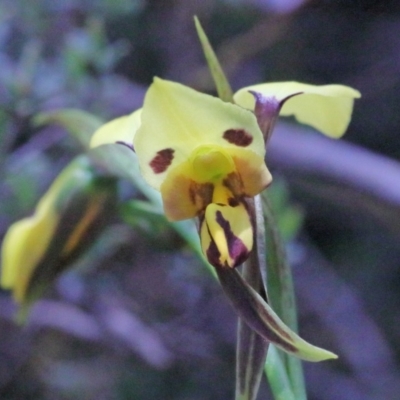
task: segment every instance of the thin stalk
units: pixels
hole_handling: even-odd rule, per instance
[[[237,351],[236,362],[236,383],[235,400],[255,400],[258,392],[263,370],[265,365],[266,357],[269,343],[262,338],[239,317],[238,324]],[[260,272],[266,268],[261,268],[265,261],[266,256],[265,241],[265,231],[261,200],[260,196],[255,196],[257,198],[249,200],[249,207],[254,210],[255,220],[254,248],[252,253],[248,260],[244,263],[242,270],[242,276],[266,301],[265,277]]]

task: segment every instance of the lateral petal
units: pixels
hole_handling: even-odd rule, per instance
[[[272,181],[272,176],[265,163],[264,157],[261,157],[250,150],[237,148],[230,150],[230,153],[243,186],[241,191],[231,188],[232,193],[241,194],[248,197],[252,197],[258,194],[268,186]]]
[[[36,212],[32,217],[26,218],[15,223],[9,228],[4,239],[2,247],[2,267],[1,286],[6,289],[10,289],[15,288],[18,300],[21,300],[33,270],[43,255],[49,244],[59,218],[55,210],[49,208],[52,201],[48,195],[39,204]]]
[[[141,123],[141,108],[128,115],[123,116],[110,121],[100,127],[93,135],[91,139],[90,146],[92,148],[105,144],[116,143],[122,143],[132,147],[133,145],[133,139]]]
[[[185,161],[170,171],[162,184],[160,189],[163,201],[164,211],[167,218],[171,221],[177,221],[192,218],[198,215],[200,211],[204,210],[211,201],[214,187],[212,183],[196,183],[190,175],[191,168],[190,161]]]
[[[6,233],[2,246],[2,265],[1,286],[8,289],[13,289],[15,297],[17,301],[22,301],[24,297],[28,284],[35,269],[45,253],[53,237],[55,230],[60,219],[60,211],[59,209],[68,197],[68,189],[73,188],[74,185],[83,184],[90,180],[91,175],[86,168],[87,161],[80,158],[68,166],[59,176],[39,202],[34,214],[13,224]]]
[[[299,122],[309,125],[328,136],[334,138],[338,138],[343,135],[349,124],[353,109],[354,99],[362,97],[359,91],[343,85],[325,85],[319,86],[295,82],[275,82],[255,85],[240,89],[234,96],[236,103],[248,109],[254,109],[255,105],[255,100],[253,95],[249,91],[261,93],[264,96],[276,99],[284,103],[280,112],[281,116],[289,116],[293,115]]]

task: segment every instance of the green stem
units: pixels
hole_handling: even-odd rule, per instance
[[[254,400],[256,399],[264,367],[269,343],[262,338],[239,317],[238,324],[237,353],[236,362],[236,385],[235,400]],[[254,248],[248,260],[243,264],[242,275],[248,284],[252,287],[266,300],[265,277],[261,272],[266,258],[264,216],[263,215],[260,195],[254,198],[248,201],[248,206],[254,210],[255,220]]]

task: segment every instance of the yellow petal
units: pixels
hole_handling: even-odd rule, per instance
[[[91,148],[106,144],[121,142],[126,144],[131,147],[133,144],[133,139],[141,123],[141,109],[139,109],[129,115],[123,116],[110,121],[100,127],[93,135],[91,139],[90,146]]]
[[[230,173],[235,171],[235,166],[231,156],[227,150],[220,146],[212,145],[203,146],[198,146],[192,153],[189,160],[191,164],[191,173],[194,180],[201,183],[212,182],[218,182]]]
[[[195,217],[205,210],[206,207],[210,202],[228,204],[230,199],[255,196],[268,186],[272,180],[272,176],[266,166],[264,160],[252,151],[244,149],[230,149],[224,154],[223,148],[216,146],[208,148],[206,152],[204,146],[197,151],[195,149],[191,157],[169,171],[160,188],[162,196],[165,214],[169,220],[176,221]]]
[[[212,203],[207,206],[204,218],[201,224],[200,233],[202,249],[209,262],[214,266],[223,268],[228,267],[233,268],[244,262],[247,258],[253,246],[253,230],[250,216],[245,205],[241,203],[234,207]]]
[[[213,191],[213,183],[196,183],[190,173],[192,170],[191,161],[187,160],[171,170],[162,184],[160,189],[163,201],[164,211],[167,218],[171,221],[175,221],[187,219],[197,216],[200,211],[204,210],[207,204],[211,203]]]
[[[15,297],[19,302],[21,300],[28,284],[29,279],[35,267],[38,263],[46,250],[51,239],[58,221],[58,217],[54,209],[49,209],[51,202],[49,195],[41,201],[34,216],[18,221],[9,228],[3,242],[2,261],[2,269],[1,284],[3,288],[8,289],[14,288]]]
[[[166,176],[166,172],[188,159],[195,148],[204,145],[216,145],[226,148],[245,148],[251,150],[263,158],[265,151],[262,134],[257,124],[255,116],[249,112],[236,105],[224,102],[219,99],[196,91],[180,84],[155,78],[146,95],[142,115],[142,123],[134,139],[134,147],[137,153],[142,173],[149,184],[158,190]]]
[[[353,109],[354,99],[362,97],[357,90],[341,85],[328,85],[318,86],[296,82],[277,82],[255,85],[241,89],[234,95],[235,102],[243,107],[254,110],[255,102],[254,96],[248,91],[253,91],[258,92],[267,97],[273,97],[281,101],[288,99],[284,104],[279,115],[288,116],[292,115],[300,122],[309,125],[330,137],[334,138],[338,138],[343,135],[349,125]]]
[[[231,191],[237,195],[241,195],[249,197],[253,197],[258,194],[268,186],[272,181],[272,176],[267,167],[264,159],[250,150],[237,148],[230,151],[237,173],[240,177],[240,181],[243,187],[240,192],[238,188],[231,187]],[[233,184],[235,183],[231,182],[229,183]]]
[[[56,229],[60,219],[60,212],[59,208],[68,196],[68,189],[81,182],[86,182],[89,177],[88,171],[84,169],[88,161],[85,159],[78,159],[69,165],[59,176],[39,202],[35,212],[32,216],[21,220],[13,224],[8,230],[3,241],[2,248],[2,264],[1,287],[8,289],[13,289],[15,299],[20,303],[23,299],[31,277],[48,248]]]

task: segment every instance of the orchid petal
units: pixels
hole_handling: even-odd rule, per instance
[[[167,218],[171,221],[177,221],[195,217],[211,202],[212,198],[214,185],[211,183],[198,183],[193,180],[190,172],[192,168],[189,161],[186,161],[171,170],[162,184],[160,190],[162,195],[164,210]]]
[[[122,143],[132,147],[133,145],[133,139],[141,123],[141,109],[139,109],[130,114],[114,119],[103,125],[94,133],[91,139],[90,146],[92,148],[105,144],[116,143]]]
[[[35,212],[32,216],[21,220],[15,223],[10,227],[5,236],[2,247],[2,267],[1,286],[8,289],[13,288],[14,294],[17,301],[22,301],[33,273],[36,267],[44,255],[49,246],[61,216],[58,209],[60,206],[59,201],[61,193],[66,192],[66,188],[72,186],[78,182],[86,182],[91,178],[86,169],[78,167],[80,160],[66,168],[39,202]],[[64,202],[65,194],[62,199]]]
[[[222,186],[236,197],[252,197],[259,193],[271,183],[272,177],[265,164],[264,160],[252,151],[238,148],[230,150],[230,155],[234,171],[226,175],[223,185],[221,182],[213,183],[212,180],[200,180],[201,176],[199,167],[196,163],[192,163],[190,158],[169,171],[165,179],[160,188],[163,200],[165,214],[169,220],[174,221],[192,218],[196,216],[205,209],[208,204],[212,202],[217,202],[225,203],[226,199],[223,201],[216,201],[213,198],[213,190],[215,195],[215,191]],[[212,153],[210,150],[208,154]]]
[[[83,154],[65,168],[39,202],[34,214],[13,224],[6,233],[2,246],[2,265],[1,286],[6,289],[12,289],[15,300],[25,309],[42,294],[49,284],[78,257],[89,243],[93,243],[107,222],[110,211],[114,209],[115,199],[115,182],[113,178],[107,178],[97,175],[88,158]]]
[[[251,113],[234,104],[226,103],[217,98],[196,91],[180,84],[155,78],[146,95],[142,115],[142,123],[134,139],[134,146],[137,153],[142,173],[147,182],[155,188],[159,189],[167,174],[171,169],[188,159],[196,147],[204,145],[216,145],[228,149],[245,148],[252,151],[263,159],[265,152],[262,134],[257,124],[255,116]]]
[[[289,116],[293,115],[299,122],[309,125],[325,134],[333,138],[338,138],[342,136],[346,130],[350,122],[353,108],[354,99],[361,97],[360,93],[356,90],[343,85],[328,85],[318,86],[296,82],[277,82],[273,83],[260,84],[240,89],[234,96],[235,102],[241,106],[253,110],[255,106],[255,98],[249,91],[260,93],[263,96],[276,99],[283,104],[280,115],[285,116]]]
[[[2,260],[2,269],[1,284],[3,288],[8,289],[14,288],[15,298],[21,302],[30,278],[36,266],[44,254],[49,244],[59,219],[54,209],[49,209],[52,202],[51,196],[45,196],[39,204],[36,212],[32,217],[21,220],[13,224],[9,229],[3,241]]]
[[[242,190],[232,189],[234,192],[247,197],[252,197],[258,194],[268,186],[272,181],[272,176],[267,167],[264,159],[250,150],[237,148],[230,151],[232,157],[236,168],[237,173],[243,186]]]

